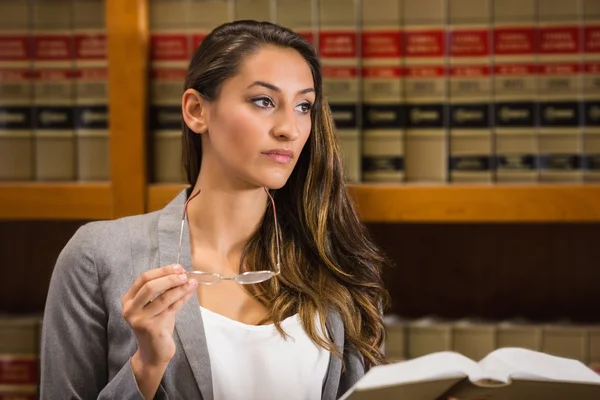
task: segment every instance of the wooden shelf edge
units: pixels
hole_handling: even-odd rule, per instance
[[[362,221],[367,222],[404,222],[427,223],[547,223],[600,222],[600,185],[568,184],[545,185],[541,184],[523,185],[407,185],[382,184],[358,184],[349,186],[349,192],[356,203]],[[148,187],[148,211],[154,211],[163,207],[187,185],[181,184],[153,184]]]
[[[98,183],[22,182],[12,183],[4,182],[0,184],[0,220],[95,220],[112,218],[112,195],[111,184],[107,182]]]

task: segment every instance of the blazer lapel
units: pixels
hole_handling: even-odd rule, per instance
[[[331,354],[330,360],[325,380],[322,391],[322,400],[332,400],[336,399],[342,370],[342,360],[334,354]],[[330,310],[327,317],[326,325],[328,333],[336,346],[343,352],[344,348],[344,332],[343,323],[340,316],[337,312]]]
[[[199,389],[204,400],[213,400],[213,395],[211,369],[204,328],[197,296],[194,292],[192,297],[177,314],[175,325],[176,332],[182,344],[183,350],[191,368]],[[186,188],[170,203],[160,211],[158,223],[158,244],[160,265],[169,265],[176,262],[179,236],[181,225],[181,220],[184,204],[188,196]],[[189,233],[187,221],[183,233],[180,264],[187,270],[191,270]]]

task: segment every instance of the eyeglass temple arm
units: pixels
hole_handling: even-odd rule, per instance
[[[280,271],[281,260],[280,259],[280,250],[279,233],[277,215],[275,203],[273,198],[266,187],[264,187],[264,189],[268,196],[272,204],[274,217],[275,227],[276,238],[277,256],[276,254],[277,260],[276,265],[277,271],[275,272],[279,273]]]

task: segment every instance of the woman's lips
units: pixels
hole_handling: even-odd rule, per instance
[[[281,164],[287,164],[291,162],[293,158],[293,152],[283,149],[276,149],[278,150],[273,150],[267,151],[262,153],[274,161]]]

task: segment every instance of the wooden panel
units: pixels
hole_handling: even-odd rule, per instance
[[[350,188],[352,194],[356,199],[362,220],[368,222],[555,222],[600,221],[600,186],[566,185],[496,186],[491,185],[471,186],[446,185],[442,186],[393,186],[356,185]]]
[[[598,269],[600,224],[391,224],[366,224],[375,241],[395,264],[385,272],[385,281],[392,296],[393,306],[390,311],[409,318],[435,316],[446,318],[462,318],[469,317],[496,320],[508,318],[523,318],[549,322],[561,320],[599,323],[598,307],[600,300],[600,267]]]
[[[120,217],[144,212],[147,175],[145,130],[146,126],[148,50],[148,33],[147,0],[106,0],[106,18],[108,45],[110,133],[111,176],[113,191],[113,217]]]
[[[600,185],[569,185],[493,186],[455,186],[451,185],[431,186],[396,185],[364,185],[349,185],[350,193],[356,201],[362,220],[366,222],[548,222],[589,222],[600,221]],[[150,185],[148,192],[148,210],[152,211],[164,207],[185,185]]]
[[[50,279],[56,260],[60,252],[77,229],[87,221],[66,221],[0,221],[0,313],[39,313],[43,312]]]
[[[0,183],[0,218],[5,220],[26,219],[108,219],[112,217],[112,201],[110,183],[89,184],[71,183]]]

